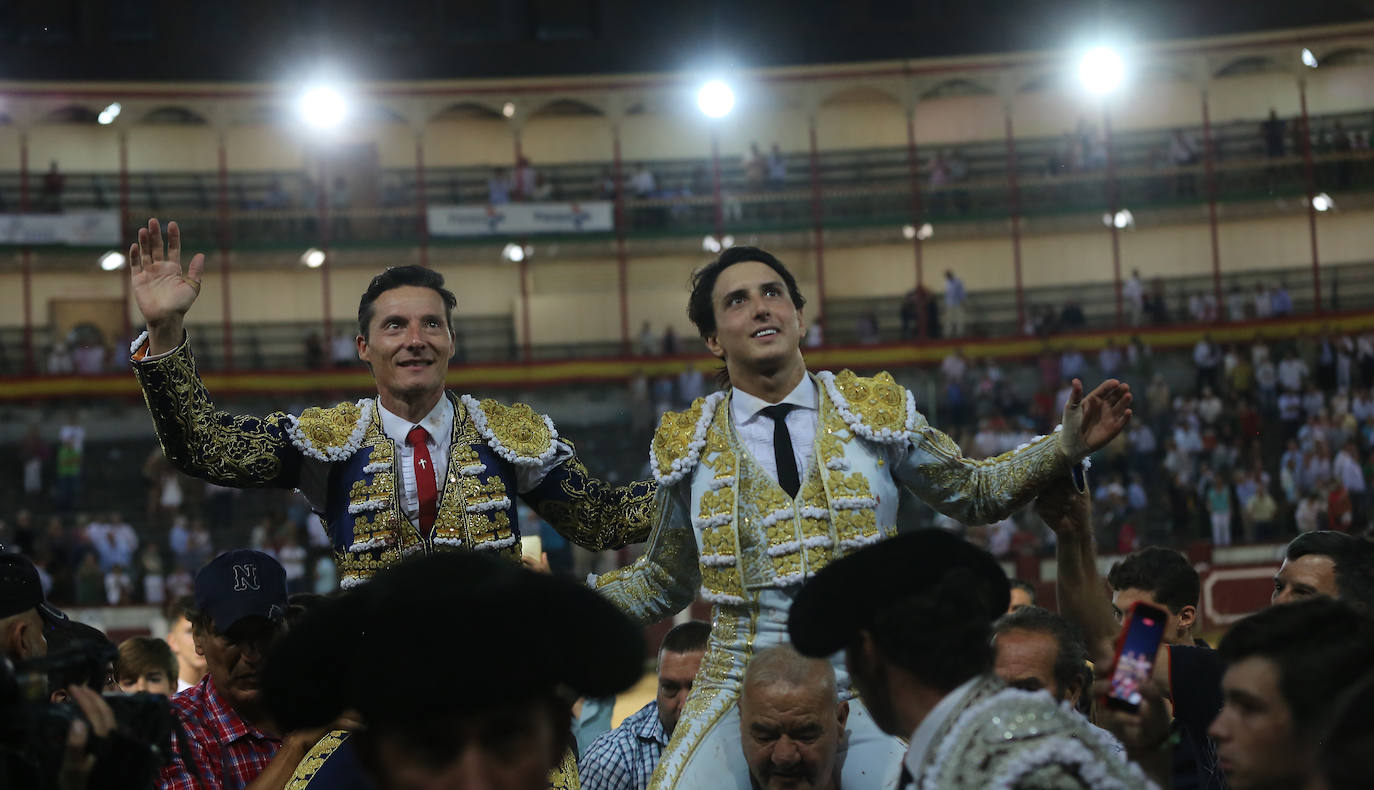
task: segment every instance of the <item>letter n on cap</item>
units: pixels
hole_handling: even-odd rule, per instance
[[[258,579],[257,564],[237,564],[233,566],[234,580],[234,592],[240,592],[247,590],[260,590],[260,584]]]

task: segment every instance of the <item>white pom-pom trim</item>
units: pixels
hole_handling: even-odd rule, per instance
[[[717,490],[734,485],[737,479],[733,476],[726,476],[712,479],[709,484],[709,490]]]
[[[799,512],[802,517],[816,519],[829,519],[830,513],[828,509],[808,505],[800,508]]]
[[[811,574],[798,572],[781,576],[776,578],[774,582],[777,587],[788,587],[805,581]]]
[[[311,442],[299,428],[299,418],[294,415],[289,417],[288,433],[294,446],[306,456],[328,463],[342,461],[348,459],[360,448],[362,440],[373,419],[372,399],[361,399],[356,404],[360,411],[360,415],[348,439],[341,445],[332,447],[318,448]]]
[[[465,476],[475,476],[485,472],[487,468],[485,464],[480,464],[464,466],[459,469],[459,473]]]
[[[878,500],[873,497],[837,497],[832,502],[832,507],[837,510],[849,510],[870,509],[875,508],[878,504]]]
[[[357,575],[345,575],[340,580],[339,584],[341,589],[348,590],[361,585],[367,580]]]
[[[412,556],[423,552],[424,548],[423,544],[417,543],[406,547],[402,548],[400,552],[401,556],[406,557]]]
[[[736,556],[732,555],[705,554],[700,557],[700,564],[706,567],[726,567],[735,565],[737,561]]]
[[[131,342],[130,349],[130,357],[133,357],[148,341],[149,337],[149,333],[147,329],[145,329]]]
[[[716,604],[735,605],[741,605],[745,603],[745,599],[731,594],[714,592],[702,587],[699,592],[701,598],[706,601]]]
[[[385,546],[394,541],[389,539],[378,537],[374,537],[365,541],[352,543],[348,549],[348,553],[361,553]]]
[[[491,449],[508,462],[521,466],[534,467],[546,464],[556,456],[558,434],[551,419],[545,415],[541,415],[550,435],[549,446],[537,457],[523,456],[501,443],[489,426],[487,418],[478,401],[470,395],[464,394],[460,399],[467,408],[475,426],[482,435]]]
[[[840,471],[844,471],[849,469],[851,465],[844,457],[835,457],[826,462],[826,467],[831,470]]]
[[[842,550],[846,550],[859,548],[879,542],[884,538],[880,533],[871,535],[863,536],[841,540],[839,545]]]
[[[821,535],[819,536],[812,536],[804,539],[802,543],[807,548],[814,548],[833,547],[834,541],[828,536]]]
[[[349,513],[355,515],[362,513],[380,511],[389,507],[390,503],[388,500],[365,500],[365,501],[350,503],[347,509]]]
[[[792,540],[777,544],[770,545],[767,550],[767,555],[771,557],[776,557],[795,553],[800,550],[802,545],[800,541]]]
[[[486,551],[498,550],[504,548],[514,545],[517,539],[513,534],[509,537],[499,540],[477,543],[472,546],[473,550]]]
[[[480,513],[493,510],[501,510],[508,509],[511,505],[511,500],[507,497],[480,502],[466,506],[466,511],[470,513]]]
[[[698,517],[693,519],[693,525],[698,529],[704,529],[723,526],[732,522],[734,516],[730,513],[724,513],[705,518]]]
[[[464,541],[460,538],[456,538],[440,537],[433,540],[434,545],[441,545],[459,547],[464,546]]]
[[[823,371],[816,374],[817,378],[823,383],[830,398],[842,418],[855,434],[863,438],[879,443],[896,444],[907,441],[915,429],[917,414],[912,393],[904,388],[906,413],[903,430],[897,431],[887,428],[876,430],[864,423],[861,418],[850,410],[848,402],[835,383],[835,377],[832,372]]]
[[[665,486],[674,485],[696,466],[699,460],[700,452],[705,446],[707,432],[712,421],[717,407],[726,395],[721,392],[715,392],[706,397],[703,403],[702,412],[694,428],[693,438],[688,446],[686,456],[672,460],[671,471],[665,474],[660,471],[660,465],[652,443],[650,447],[650,464],[654,475],[659,484]]]
[[[790,507],[773,511],[759,519],[757,527],[765,529],[787,519],[794,518],[796,511]]]
[[[393,468],[392,462],[375,462],[367,464],[362,471],[366,474],[374,474],[378,472],[389,471]]]

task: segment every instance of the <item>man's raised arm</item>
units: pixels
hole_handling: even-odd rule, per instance
[[[173,350],[182,344],[184,316],[199,295],[206,257],[199,253],[192,257],[184,273],[181,266],[181,237],[179,227],[175,221],[168,224],[165,256],[159,220],[152,218],[146,227],[138,229],[138,242],[130,246],[129,257],[132,288],[139,308],[145,320],[149,332],[147,355],[156,356]]]
[[[1093,662],[1111,662],[1114,653],[1113,642],[1121,627],[1112,609],[1110,595],[1096,565],[1096,549],[1091,520],[1091,498],[1086,491],[1080,492],[1071,479],[1066,477],[1056,481],[1042,492],[1035,502],[1036,512],[1056,534],[1057,592],[1059,613],[1082,629]]]

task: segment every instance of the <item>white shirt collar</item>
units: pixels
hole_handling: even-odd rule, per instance
[[[933,743],[934,737],[943,729],[946,722],[960,711],[964,699],[984,676],[978,675],[964,683],[944,696],[922,721],[910,738],[908,750],[904,759],[904,764],[913,778],[919,782],[922,767],[929,751],[937,745]]]
[[[731,415],[737,426],[756,418],[764,408],[775,405],[741,390],[733,387],[731,398]],[[789,394],[782,399],[779,403],[788,403],[804,409],[818,410],[819,397],[816,384],[808,372]]]
[[[386,409],[378,398],[377,403],[378,412],[381,418],[383,431],[396,445],[405,445],[411,429],[417,425],[425,428],[429,433],[431,440],[436,443],[446,440],[451,436],[454,420],[454,409],[450,399],[443,394],[433,409],[418,423],[412,423]]]

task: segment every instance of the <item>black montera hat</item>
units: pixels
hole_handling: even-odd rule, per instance
[[[304,616],[277,645],[264,666],[264,695],[281,725],[288,729],[323,725],[347,708],[355,708],[371,726],[403,725],[424,714],[440,711],[458,714],[496,709],[565,689],[576,695],[609,696],[632,686],[643,674],[645,658],[642,630],[603,597],[572,581],[529,571],[501,559],[470,552],[445,552],[410,559]]]
[[[50,624],[66,622],[68,616],[47,603],[38,570],[34,563],[25,556],[8,551],[0,545],[0,618],[6,618],[36,608],[40,616]]]
[[[920,529],[867,547],[826,566],[801,589],[789,612],[789,632],[795,648],[804,655],[827,657],[847,647],[860,629],[871,627],[876,615],[888,602],[934,590],[947,575],[959,569],[968,574],[973,588],[965,601],[976,600],[976,607],[987,611],[968,611],[968,617],[985,617],[989,622],[1007,610],[1010,592],[1006,573],[989,553],[942,529]]]

